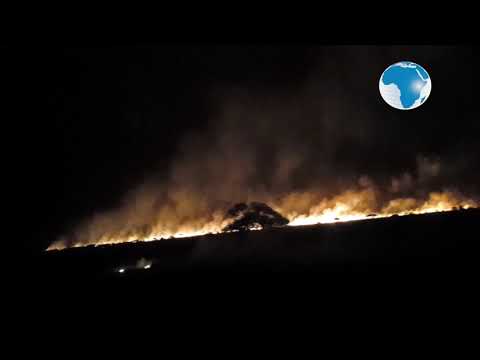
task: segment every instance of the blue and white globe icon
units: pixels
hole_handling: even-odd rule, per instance
[[[430,95],[432,86],[430,77],[426,70],[421,66],[415,63],[406,61],[402,61],[389,66],[382,74],[380,78],[379,85],[380,94],[385,102],[396,109],[407,110],[415,109],[424,103]]]

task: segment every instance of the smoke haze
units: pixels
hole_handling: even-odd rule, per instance
[[[415,49],[416,60],[430,72],[432,79],[432,95],[424,106],[410,112],[395,111],[382,102],[378,92],[378,79],[384,68],[412,52],[411,48],[355,47],[330,47],[319,49],[312,47],[302,53],[305,62],[298,74],[286,74],[285,82],[265,81],[259,85],[248,79],[215,79],[203,90],[209,111],[206,125],[185,133],[168,163],[124,195],[117,195],[123,199],[118,207],[96,213],[62,236],[54,247],[126,241],[217,232],[225,226],[225,211],[236,202],[263,201],[294,222],[300,218],[323,213],[339,204],[349,204],[344,215],[371,212],[392,214],[445,203],[455,206],[476,205],[478,201],[476,173],[472,171],[478,164],[478,153],[464,151],[476,148],[468,140],[462,148],[449,131],[439,130],[446,123],[433,121],[434,109],[442,99],[442,64],[456,59],[451,48],[420,47]],[[450,127],[462,127],[469,132],[474,126],[468,115],[451,121]],[[454,117],[456,106],[445,104],[444,115]],[[466,79],[464,103],[473,100],[467,96],[473,84]],[[285,71],[295,70],[286,66]]]

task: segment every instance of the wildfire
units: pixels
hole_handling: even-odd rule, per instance
[[[287,226],[299,226],[363,220],[373,218],[382,218],[396,215],[400,216],[404,215],[440,212],[478,207],[477,202],[453,192],[447,191],[430,193],[427,198],[422,200],[409,197],[392,199],[380,205],[377,193],[372,187],[358,190],[348,190],[336,196],[320,199],[310,193],[293,193],[276,201],[271,201],[273,208],[285,216],[290,222]],[[160,221],[147,230],[134,227],[119,233],[105,233],[89,241],[66,241],[62,239],[52,244],[47,250],[58,250],[70,247],[77,247],[89,245],[100,245],[142,241],[151,241],[172,238],[181,238],[220,233],[229,222],[223,216],[223,212],[219,210],[207,218],[201,218],[197,220],[187,220],[170,230],[165,230],[165,224]],[[97,220],[96,226],[100,227],[108,220],[101,218]]]
[[[362,220],[370,218],[382,218],[396,215],[400,216],[414,214],[420,214],[450,211],[461,208],[465,209],[477,207],[476,202],[470,199],[460,200],[451,193],[446,192],[440,193],[431,193],[428,199],[422,202],[413,198],[400,198],[391,200],[384,206],[377,211],[373,208],[361,211],[356,210],[357,200],[366,194],[358,193],[350,198],[344,198],[338,202],[334,202],[331,206],[327,205],[322,205],[314,209],[311,213],[304,215],[293,216],[288,226],[296,226],[351,221]]]

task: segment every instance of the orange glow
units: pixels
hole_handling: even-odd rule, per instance
[[[459,208],[467,209],[478,206],[472,199],[462,199],[450,192],[436,192],[430,193],[428,198],[423,201],[412,198],[399,198],[391,200],[385,205],[379,208],[375,205],[374,194],[369,190],[354,192],[348,191],[341,195],[325,201],[314,207],[306,214],[286,214],[290,221],[289,226],[309,225],[321,223],[329,223],[361,220],[371,218],[379,218],[397,215],[419,214],[449,211]]]
[[[318,199],[318,195],[309,192],[299,193],[292,193],[278,200],[265,200],[276,210],[289,219],[289,226],[298,226],[353,221],[375,218],[382,218],[397,215],[419,214],[449,211],[459,208],[464,209],[478,207],[477,203],[456,193],[448,191],[430,193],[427,198],[422,200],[409,197],[392,199],[388,201],[380,202],[376,191],[372,187],[358,190],[348,190],[336,196]],[[157,218],[153,219],[148,231],[144,231],[144,226],[136,229],[135,227],[123,229],[119,232],[105,233],[97,237],[90,236],[88,241],[76,241],[61,239],[50,246],[47,250],[58,250],[71,247],[112,244],[141,241],[151,241],[172,238],[181,238],[220,233],[225,226],[229,224],[230,220],[225,220],[224,216],[225,210],[217,210],[211,215],[188,218],[183,221],[169,217],[162,213]],[[94,219],[94,229],[102,229],[102,226],[108,225],[112,220],[107,216]],[[92,228],[87,226],[84,230],[85,235]]]

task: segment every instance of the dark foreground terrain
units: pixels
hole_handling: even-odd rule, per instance
[[[14,303],[8,308],[12,314],[27,314],[22,331],[33,323],[41,324],[43,328],[58,318],[69,325],[77,326],[84,320],[89,333],[101,323],[114,324],[113,335],[121,341],[132,333],[143,334],[151,324],[150,333],[156,336],[161,329],[182,339],[186,330],[198,325],[195,335],[211,336],[211,327],[227,337],[249,342],[256,329],[262,342],[271,331],[292,334],[306,328],[315,338],[315,346],[324,345],[317,333],[322,328],[343,340],[345,332],[352,331],[355,338],[362,334],[369,337],[373,328],[388,340],[394,338],[409,343],[408,335],[424,342],[426,336],[432,336],[436,344],[450,343],[453,335],[470,328],[478,307],[478,229],[480,225],[480,209],[431,214],[406,216],[346,223],[303,227],[287,227],[268,230],[205,236],[194,238],[44,252],[30,259],[19,258],[14,272],[16,289],[4,293],[15,295]],[[232,335],[231,329],[241,330],[241,337]],[[56,326],[56,333],[65,333],[65,327]],[[369,344],[380,342],[376,336]],[[393,335],[397,330],[402,336]]]
[[[246,313],[261,318],[267,314],[281,323],[287,312],[308,322],[313,313],[324,319],[326,315],[337,320],[339,314],[352,318],[359,316],[366,317],[358,324],[367,324],[373,312],[393,326],[404,317],[420,319],[428,313],[431,319],[442,323],[450,319],[469,319],[477,305],[478,261],[480,209],[433,214],[386,218],[339,224],[279,228],[270,230],[205,236],[196,238],[73,249],[40,253],[35,256],[13,258],[16,264],[10,278],[15,285],[16,302],[13,307],[23,312],[40,303],[40,312],[67,318],[80,309],[87,308],[98,319],[103,318],[107,309],[114,310],[115,317],[138,313],[146,308],[146,320],[156,314],[164,321],[171,317],[177,324],[180,313],[189,318],[204,317],[202,323],[209,322],[214,316],[236,325]],[[385,318],[385,314],[397,314],[397,321]]]
[[[65,281],[81,280],[118,281],[140,280],[156,283],[166,283],[179,277],[189,280],[196,279],[218,279],[227,276],[246,276],[256,279],[260,276],[279,274],[302,274],[324,280],[334,277],[360,274],[364,277],[413,276],[427,275],[433,278],[446,280],[457,275],[466,280],[477,268],[477,244],[479,240],[480,209],[471,209],[452,212],[365,220],[356,222],[298,227],[288,227],[269,230],[204,236],[194,238],[133,243],[110,246],[88,247],[41,253],[33,260],[34,268],[32,275],[46,282],[61,283]]]

